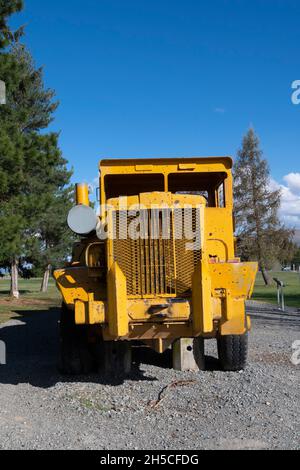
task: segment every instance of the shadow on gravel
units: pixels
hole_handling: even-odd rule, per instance
[[[60,313],[60,309],[53,308],[48,310],[28,311],[14,311],[19,315],[16,319],[19,324],[4,325],[0,330],[0,340],[6,343],[7,365],[0,367],[0,383],[15,385],[25,383],[41,388],[49,388],[58,383],[85,383],[89,382],[107,385],[119,386],[127,380],[140,381],[156,381],[157,377],[146,377],[142,366],[146,364],[165,369],[172,369],[172,353],[171,349],[161,355],[146,347],[138,346],[133,346],[133,370],[131,376],[124,378],[117,378],[98,373],[85,376],[64,376],[59,373],[57,368],[58,358],[58,325]],[[218,362],[214,357],[206,357],[208,371],[221,370]]]
[[[85,383],[89,382],[114,386],[121,385],[125,380],[144,381],[153,381],[158,380],[154,377],[147,377],[141,369],[143,359],[138,351],[134,351],[133,372],[129,377],[123,378],[110,377],[106,375],[96,373],[88,376],[64,376],[59,373],[57,368],[58,358],[58,326],[60,310],[53,308],[54,309],[35,311],[15,311],[19,316],[15,319],[20,323],[15,325],[13,324],[0,328],[0,341],[3,341],[6,345],[7,364],[0,366],[0,383],[15,385],[24,383],[28,383],[35,387],[44,388],[49,388],[58,383],[67,382],[65,383],[80,382]],[[156,356],[151,358],[149,354],[148,359],[145,363],[151,363],[151,359],[157,366],[164,367],[166,358],[162,357],[160,362]]]
[[[221,365],[218,359],[212,356],[206,356],[205,361],[205,367],[207,372],[216,372],[214,371],[223,372],[224,374],[224,370],[221,367]]]

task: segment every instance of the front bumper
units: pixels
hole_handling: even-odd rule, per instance
[[[132,299],[127,297],[126,278],[117,263],[112,266],[107,278],[107,285],[102,284],[97,277],[90,277],[88,268],[78,266],[55,271],[54,276],[67,306],[75,311],[76,325],[100,325],[104,339],[109,340],[151,340],[157,339],[166,340],[174,338],[202,336],[213,337],[217,334],[226,335],[244,334],[251,326],[245,312],[245,300],[251,297],[257,272],[257,263],[216,263],[212,264],[200,262],[193,276],[192,298],[182,299],[166,297],[162,298]]]

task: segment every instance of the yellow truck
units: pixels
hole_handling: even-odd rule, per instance
[[[76,186],[76,205],[69,214],[68,225],[82,239],[74,245],[71,263],[63,269],[55,271],[54,276],[63,298],[60,328],[61,352],[60,368],[67,374],[87,373],[95,366],[120,374],[129,374],[131,369],[131,346],[140,343],[152,348],[159,353],[164,353],[168,348],[173,348],[174,368],[181,370],[201,370],[205,369],[204,344],[206,339],[217,339],[221,367],[228,372],[244,369],[247,360],[248,334],[251,327],[250,318],[246,315],[245,300],[251,297],[257,271],[257,263],[243,263],[235,256],[232,161],[230,157],[210,158],[107,160],[100,162],[100,210],[98,216],[90,206],[88,186],[82,183]]]

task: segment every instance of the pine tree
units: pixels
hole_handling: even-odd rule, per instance
[[[71,174],[66,167],[67,162],[62,156],[58,146],[58,135],[54,133],[40,134],[41,130],[46,128],[53,119],[53,113],[57,107],[57,103],[53,101],[54,91],[44,88],[43,77],[43,69],[35,67],[32,57],[23,45],[14,42],[9,49],[0,54],[0,78],[6,82],[7,92],[7,104],[0,107],[0,220],[1,227],[0,236],[0,263],[10,263],[12,276],[11,295],[18,298],[18,268],[19,260],[32,257],[32,246],[37,239],[42,236],[42,231],[39,225],[43,219],[45,213],[57,210],[57,202],[61,200],[64,189],[69,183]],[[61,204],[61,213],[58,218],[57,231],[60,222],[65,228],[67,211]],[[10,38],[13,42],[16,38],[11,32]],[[64,258],[63,248],[60,254]],[[6,31],[2,36],[7,37]]]
[[[5,122],[8,129],[16,129],[21,133],[28,133],[41,130],[47,128],[53,119],[53,114],[58,106],[58,102],[53,101],[56,93],[50,89],[45,89],[43,81],[43,68],[36,68],[33,60],[28,50],[21,44],[15,43],[8,54],[1,54],[0,59],[0,75],[2,80],[6,82],[7,94],[7,106],[0,108],[0,119]]]
[[[25,178],[24,193],[26,197],[26,204],[24,204],[24,214],[27,221],[27,229],[23,237],[25,241],[24,253],[26,253],[26,260],[44,271],[44,279],[49,278],[51,266],[56,266],[64,261],[67,257],[74,238],[67,226],[67,215],[73,204],[73,196],[74,192],[69,186],[71,174],[66,168],[67,163],[58,147],[58,135],[53,133],[42,135],[34,133],[26,136],[27,144],[24,150],[25,154],[27,182]],[[47,282],[43,282],[43,290],[47,289]]]
[[[12,42],[18,40],[23,33],[23,27],[19,28],[16,32],[12,32],[8,24],[8,21],[11,15],[21,11],[23,7],[23,0],[0,0],[0,50],[6,47]]]
[[[9,260],[11,266],[12,280],[11,291],[14,297],[19,297],[18,284],[18,260],[14,255],[20,248],[21,241],[17,235],[23,221],[20,215],[13,211],[11,216],[11,207],[16,205],[16,201],[12,201],[15,197],[15,191],[22,176],[22,145],[20,137],[14,128],[8,134],[6,124],[2,114],[0,117],[0,223],[5,220],[5,225],[1,225],[0,248],[0,261]],[[0,0],[0,79],[4,81],[7,86],[6,77],[8,70],[12,73],[15,66],[15,61],[10,57],[9,53],[2,51],[15,41],[19,39],[23,33],[23,28],[19,28],[16,32],[12,32],[8,24],[10,16],[15,13],[21,11],[23,4],[23,0]],[[0,109],[1,113],[4,107],[3,105]]]
[[[238,247],[241,255],[244,260],[257,260],[266,285],[270,283],[270,281],[267,270],[271,268],[273,263],[281,258],[282,254],[293,235],[293,231],[286,228],[279,222],[278,213],[281,203],[281,191],[270,189],[270,173],[267,161],[263,157],[263,153],[260,148],[260,143],[258,138],[253,129],[250,129],[244,138],[242,146],[238,153],[238,157],[234,168],[235,178],[235,211],[238,240]]]

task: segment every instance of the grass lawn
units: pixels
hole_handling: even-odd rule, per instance
[[[61,298],[53,280],[51,278],[49,285],[49,291],[45,294],[41,294],[40,289],[42,280],[38,279],[24,280],[20,279],[19,283],[20,295],[21,293],[20,300],[11,300],[9,297],[10,284],[9,280],[4,280],[0,279],[0,323],[4,323],[10,319],[19,317],[27,312],[42,311],[59,306],[61,302]]]
[[[285,302],[287,306],[300,308],[300,273],[284,272],[271,272],[269,274],[271,278],[277,278],[282,281],[283,281],[286,286],[284,289],[285,298]],[[257,279],[253,297],[253,300],[277,304],[277,290],[275,282],[270,286],[266,287],[263,281],[261,274],[259,272]]]

